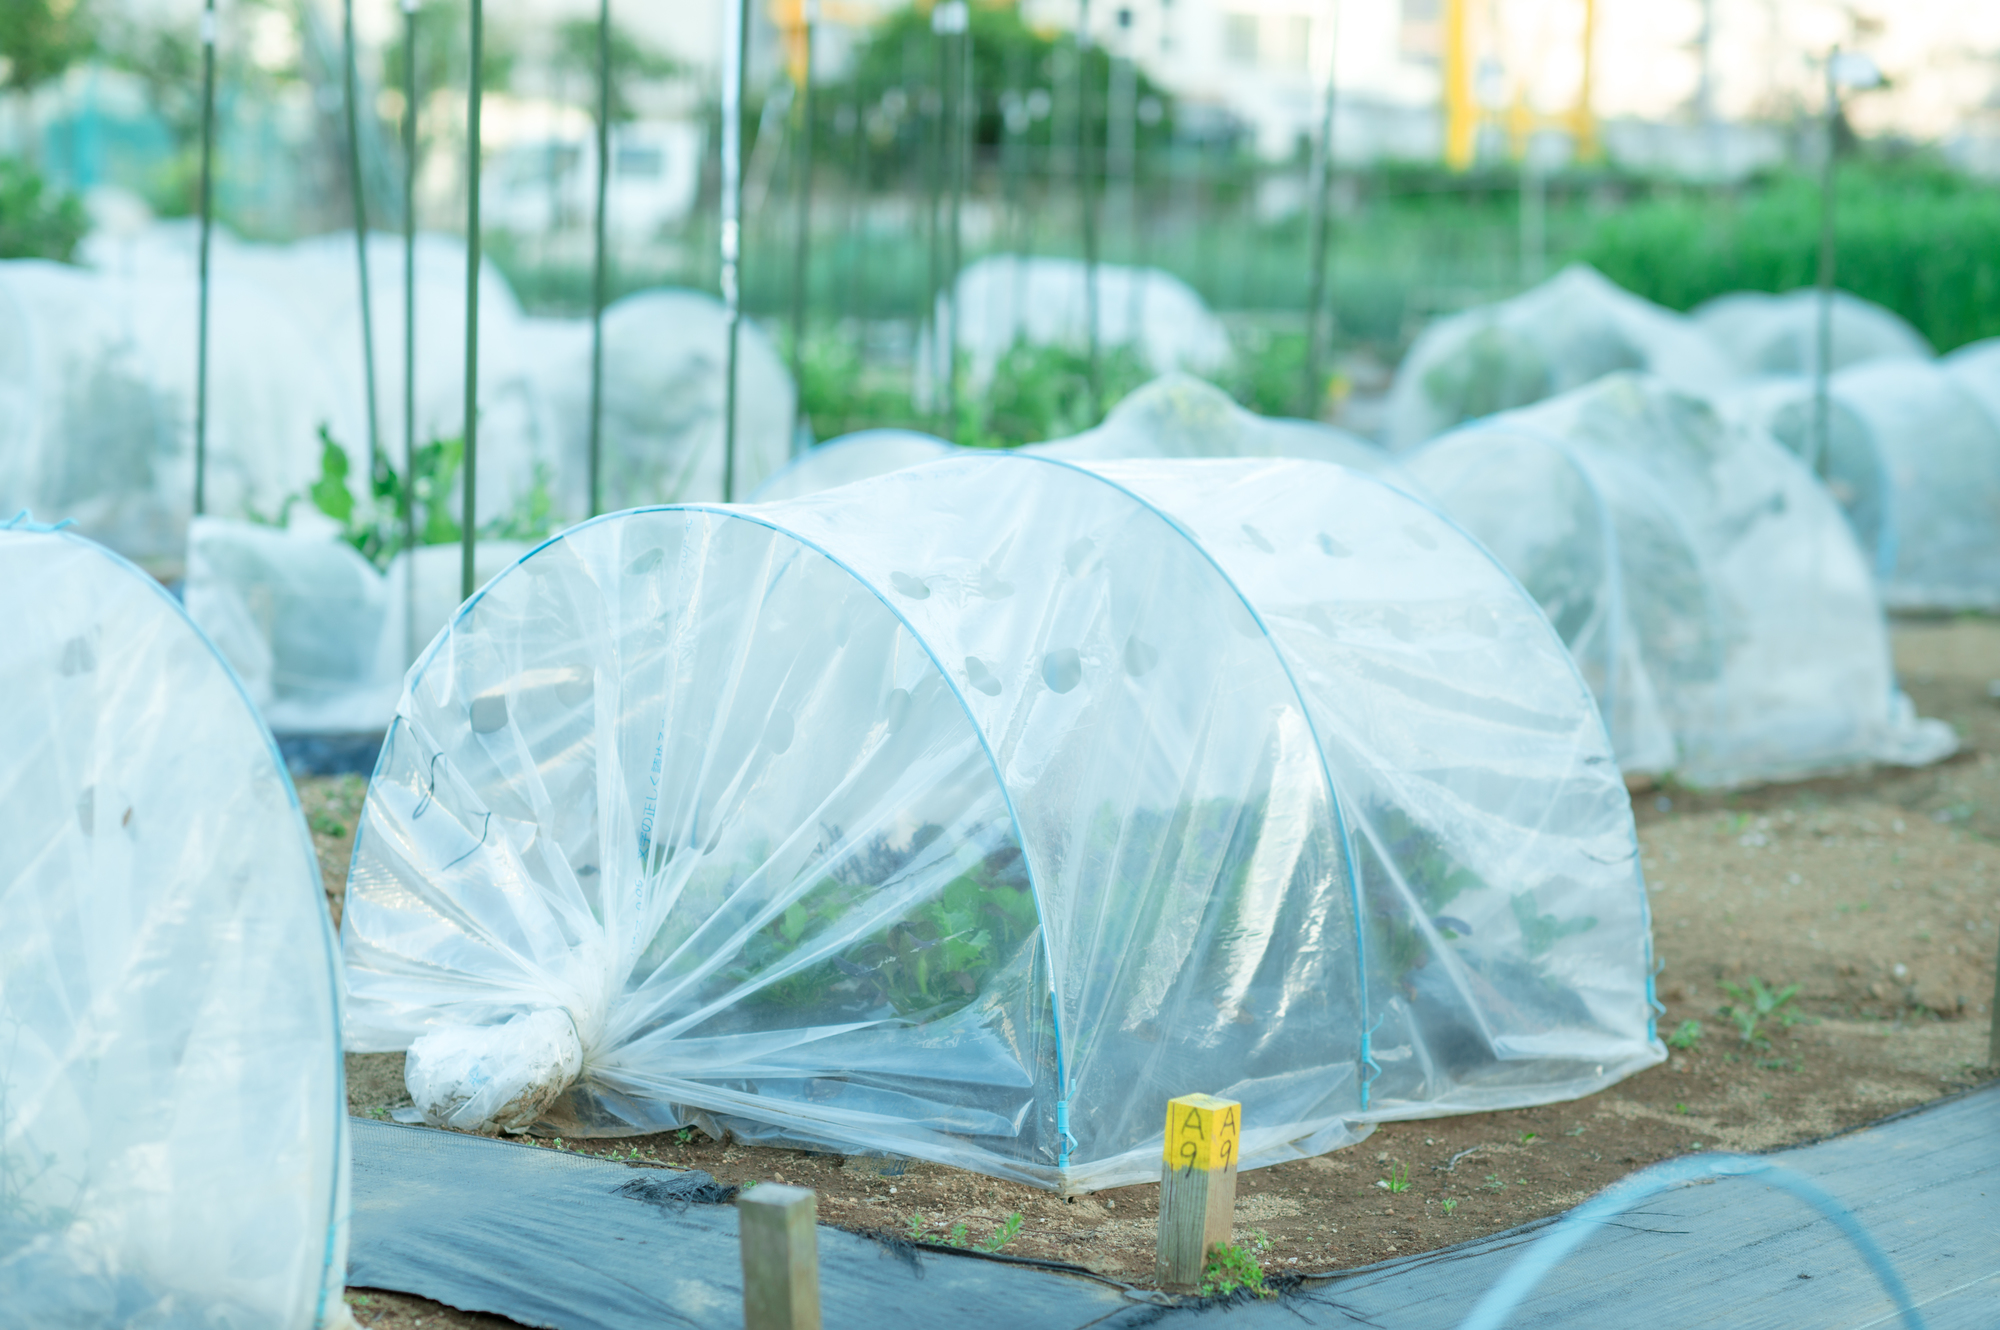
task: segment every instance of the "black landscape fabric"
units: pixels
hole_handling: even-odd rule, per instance
[[[635,1330],[685,1326],[735,1330],[743,1324],[736,1213],[708,1175],[635,1168],[522,1145],[356,1119],[350,1285],[401,1291],[558,1330]],[[1892,1304],[1836,1227],[1787,1193],[1749,1176],[1678,1188],[1646,1201],[1587,1239],[1516,1312],[1509,1326],[1572,1330],[1631,1324],[1673,1330],[1718,1326],[1888,1327],[1900,1323]],[[1037,1268],[912,1249],[823,1228],[819,1232],[824,1324],[877,1330],[1165,1325],[1440,1327],[1454,1326],[1544,1230],[1546,1222],[1295,1288],[1272,1302],[1167,1309],[1149,1300],[1158,1296]],[[2000,1086],[1989,1086],[1840,1137],[1773,1156],[1841,1200],[1888,1254],[1931,1330],[1991,1330],[2000,1315]]]

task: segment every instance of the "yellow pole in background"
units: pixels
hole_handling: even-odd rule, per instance
[[[1474,161],[1479,116],[1474,97],[1473,73],[1468,30],[1471,0],[1443,0],[1443,89],[1445,112],[1445,157],[1447,165],[1456,170],[1468,169]]]
[[[1596,0],[1583,0],[1584,19],[1582,38],[1582,74],[1576,102],[1571,113],[1571,128],[1575,144],[1575,152],[1577,160],[1593,160],[1600,156],[1601,148],[1598,140],[1597,127],[1592,111]]]

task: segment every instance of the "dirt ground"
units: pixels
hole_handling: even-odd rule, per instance
[[[1662,1064],[1584,1100],[1541,1108],[1387,1125],[1355,1148],[1241,1175],[1236,1230],[1268,1244],[1261,1260],[1271,1273],[1333,1271],[1436,1248],[1563,1210],[1633,1169],[1699,1149],[1765,1150],[1838,1132],[1983,1081],[2000,935],[2000,706],[1988,689],[2000,675],[2000,621],[1965,618],[1899,623],[1895,648],[1903,682],[1923,713],[1952,722],[1965,744],[1959,756],[1925,771],[1881,770],[1726,795],[1650,789],[1634,796],[1654,921],[1664,1037],[1698,1021],[1701,1033]],[[737,1147],[689,1133],[546,1146],[703,1169],[725,1182],[776,1179],[816,1189],[823,1222],[945,1241],[961,1223],[965,1241],[980,1242],[1018,1212],[1024,1221],[1006,1252],[1062,1260],[1138,1282],[1151,1282],[1158,1188],[1139,1185],[1072,1200],[931,1164]],[[336,909],[363,786],[352,780],[300,782]],[[351,1292],[357,1318],[370,1327],[506,1325],[398,1294]],[[1762,1022],[1768,1047],[1745,1042],[1722,1008],[1755,978],[1776,991],[1796,983],[1796,1023]],[[399,1055],[349,1055],[351,1109],[380,1115],[405,1103]]]

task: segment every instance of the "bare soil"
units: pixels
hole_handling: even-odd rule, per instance
[[[1261,1260],[1272,1273],[1333,1271],[1447,1245],[1567,1209],[1624,1174],[1666,1158],[1703,1149],[1768,1150],[1847,1130],[1993,1077],[1986,1061],[2000,936],[2000,709],[1988,687],[2000,674],[2000,621],[1967,618],[1899,623],[1894,640],[1903,682],[1923,713],[1951,721],[1965,742],[1960,755],[1928,770],[1879,770],[1730,794],[1648,789],[1634,796],[1659,957],[1662,1036],[1700,1024],[1666,1062],[1580,1102],[1380,1127],[1365,1143],[1325,1156],[1245,1173],[1238,1182],[1237,1231],[1268,1243]],[[1067,1261],[1135,1282],[1151,1282],[1158,1188],[1141,1185],[1069,1199],[932,1164],[745,1147],[684,1132],[617,1141],[541,1142],[549,1147],[706,1170],[725,1182],[777,1179],[816,1189],[823,1221],[854,1229],[979,1243],[1018,1212],[1024,1221],[1007,1252]],[[363,783],[349,779],[300,782],[336,913]],[[504,1324],[401,1295],[355,1290],[356,1316],[367,1326],[483,1327]],[[352,1111],[380,1115],[406,1102],[399,1055],[348,1055]],[[1722,1010],[1754,978],[1775,991],[1796,984],[1794,1025],[1768,1018],[1750,1043]]]

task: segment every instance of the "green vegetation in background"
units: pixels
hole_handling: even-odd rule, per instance
[[[962,389],[958,396],[958,442],[972,447],[1003,448],[1070,437],[1100,424],[1108,408],[1153,377],[1129,345],[1101,349],[1097,369],[1101,395],[1093,399],[1086,352],[1065,346],[1039,346],[1018,340],[1000,359],[983,396]]]
[[[35,258],[68,261],[88,226],[85,210],[76,195],[48,190],[42,178],[22,161],[0,158],[0,259]]]
[[[88,58],[96,48],[95,16],[87,0],[6,0],[0,7],[0,90],[28,94],[60,77],[73,63]]]
[[[381,571],[406,547],[401,512],[404,482],[384,454],[378,454],[367,497],[357,502],[349,488],[350,458],[325,425],[320,426],[321,468],[319,477],[301,493],[285,497],[275,515],[249,511],[248,518],[261,524],[286,527],[294,506],[303,500],[342,526],[341,537]],[[463,459],[463,437],[433,439],[418,447],[411,465],[416,545],[458,544],[463,529],[453,514],[459,505],[452,489]],[[548,469],[538,465],[532,484],[508,513],[487,523],[478,530],[481,539],[536,541],[550,535],[556,526]]]
[[[1857,161],[1841,167],[1836,203],[1838,283],[1842,288],[1886,306],[1911,321],[1941,352],[2000,332],[2000,190],[1923,160],[1899,162]],[[1736,290],[1786,291],[1815,283],[1821,199],[1815,178],[1783,173],[1736,192],[1704,191],[1657,198],[1601,217],[1576,253],[1622,286],[1673,308],[1687,309],[1709,298]]]

